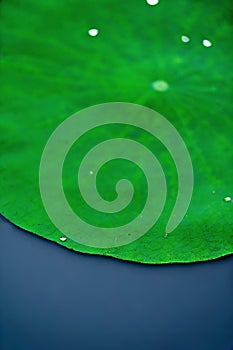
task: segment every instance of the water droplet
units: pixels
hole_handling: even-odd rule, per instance
[[[90,171],[89,174],[92,175],[93,175],[93,171]]]
[[[61,238],[60,236],[60,241],[64,242],[68,239],[66,237],[62,236]]]
[[[156,80],[158,81],[154,81],[152,84],[153,89],[157,91],[162,91],[160,92],[166,91],[169,87],[168,83],[166,81],[160,80]]]
[[[186,43],[190,41],[190,38],[188,36],[182,35],[181,38],[182,42]]]
[[[159,0],[146,0],[147,3],[152,6],[155,5],[157,5],[159,2]]]
[[[215,194],[217,192],[214,190],[212,190],[212,194]]]
[[[231,202],[232,200],[232,198],[228,196],[227,195],[224,199],[225,202]]]
[[[205,39],[202,41],[203,46],[208,47],[212,46],[212,44],[209,40]]]
[[[97,36],[99,32],[99,30],[94,28],[92,30],[91,28],[88,32],[89,35],[93,37]]]

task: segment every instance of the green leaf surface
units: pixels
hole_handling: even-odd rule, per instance
[[[76,251],[110,256],[145,263],[193,262],[216,258],[233,252],[233,202],[223,201],[226,196],[233,197],[232,112],[232,80],[233,76],[232,27],[232,4],[231,0],[215,1],[162,0],[155,6],[148,5],[146,1],[104,0],[70,1],[43,0],[39,2],[32,0],[4,0],[0,3],[1,67],[1,117],[0,121],[1,139],[1,183],[0,206],[2,215],[18,226]],[[43,206],[39,189],[39,168],[41,156],[47,140],[58,125],[72,114],[92,105],[114,101],[129,102],[147,106],[165,116],[177,129],[185,142],[192,159],[195,179],[193,197],[187,214],[180,225],[169,235],[165,236],[165,228],[176,198],[178,185],[176,169],[170,155],[160,142],[144,131],[128,126],[111,125],[97,128],[82,137],[70,150],[63,168],[64,192],[74,211],[84,219],[94,225],[108,227],[123,225],[139,214],[146,200],[146,182],[144,174],[134,163],[116,159],[104,165],[97,177],[97,186],[102,198],[112,200],[116,197],[115,184],[119,179],[126,178],[133,182],[135,193],[131,204],[120,213],[106,214],[95,211],[84,202],[77,185],[77,171],[81,160],[90,149],[100,142],[114,137],[131,138],[143,144],[157,156],[166,174],[168,193],[165,209],[154,227],[138,240],[121,247],[101,249],[82,245],[68,238],[63,243],[60,239],[61,234],[51,222]],[[166,81],[168,87],[164,92],[153,89],[153,81]],[[87,31],[92,28],[98,28],[99,34],[92,38]],[[209,40],[212,44],[209,48],[203,45],[203,40]],[[188,36],[191,40],[184,43],[181,39],[182,35]]]

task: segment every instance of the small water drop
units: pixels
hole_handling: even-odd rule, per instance
[[[92,175],[93,175],[93,171],[90,171],[89,174]]]
[[[182,42],[186,43],[190,41],[190,38],[188,36],[184,35],[182,35],[181,38]]]
[[[169,87],[168,83],[166,81],[160,80],[156,80],[158,81],[154,81],[152,84],[152,86],[154,90],[162,92],[167,90]]]
[[[231,202],[232,200],[233,199],[229,196],[226,196],[224,199],[225,202]]]
[[[88,33],[90,36],[94,37],[98,35],[99,31],[98,29],[93,28],[89,30]]]
[[[60,241],[64,242],[68,239],[66,237],[62,236],[61,238],[60,236]]]
[[[159,2],[159,0],[146,0],[147,4],[152,5],[150,6],[157,5]]]
[[[202,41],[203,46],[208,47],[212,46],[212,44],[209,40],[205,39]]]

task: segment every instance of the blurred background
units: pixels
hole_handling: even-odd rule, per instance
[[[0,277],[1,281],[0,296],[0,350],[96,350],[100,349],[107,350],[156,350],[231,350],[233,343],[233,305],[232,301],[233,281],[233,255],[215,261],[191,264],[147,265],[125,262],[108,257],[91,256],[70,251],[53,243],[23,231],[1,218],[0,224],[1,238]]]

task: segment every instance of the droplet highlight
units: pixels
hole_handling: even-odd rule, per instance
[[[90,36],[94,37],[98,35],[99,34],[99,30],[95,28],[93,28],[89,30],[88,33]]]
[[[207,47],[211,47],[212,45],[211,41],[210,41],[206,39],[205,38],[202,42],[203,46]]]
[[[151,5],[152,6],[157,5],[159,2],[159,0],[146,0],[147,4]]]
[[[60,236],[60,241],[64,242],[68,239],[66,237],[62,236],[61,238]]]
[[[233,199],[229,196],[226,196],[224,199],[225,202],[231,202],[232,200]]]
[[[188,36],[184,35],[181,36],[181,41],[185,43],[187,43],[191,40],[190,39]]]
[[[163,92],[167,90],[169,87],[168,83],[166,81],[160,80],[156,80],[158,81],[154,81],[152,84],[153,89],[157,91]]]

